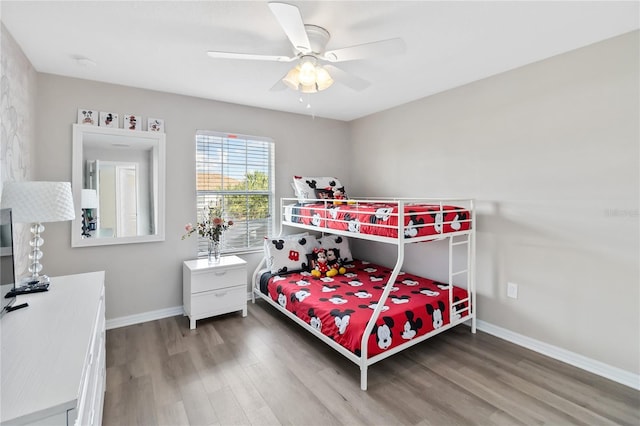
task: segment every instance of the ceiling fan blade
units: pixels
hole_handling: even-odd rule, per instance
[[[207,53],[210,57],[218,59],[228,59],[251,60],[273,61],[280,62],[290,62],[296,59],[296,57],[292,57],[273,55],[268,55],[250,54],[229,52],[213,51],[208,51]]]
[[[370,82],[361,78],[355,76],[333,65],[328,64],[323,66],[329,73],[335,81],[345,85],[350,88],[357,91],[361,91],[365,89],[370,86]]]
[[[307,53],[311,51],[310,43],[305,29],[303,20],[299,10],[297,7],[289,4],[277,2],[270,2],[269,7],[295,49],[303,53]]]
[[[278,91],[282,91],[286,89],[287,89],[287,87],[282,80],[282,78],[281,77],[270,89],[270,91],[274,92]]]
[[[324,59],[330,62],[339,62],[363,59],[374,57],[384,57],[404,53],[406,50],[406,45],[403,39],[399,38],[395,38],[362,44],[325,52]]]

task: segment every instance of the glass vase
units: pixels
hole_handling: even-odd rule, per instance
[[[219,263],[221,255],[221,250],[220,241],[210,240],[208,242],[208,262],[211,263]]]

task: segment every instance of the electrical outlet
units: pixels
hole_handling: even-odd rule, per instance
[[[515,299],[519,298],[518,297],[518,284],[510,282],[508,282],[507,285],[507,297]]]

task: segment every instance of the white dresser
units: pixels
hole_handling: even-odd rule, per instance
[[[190,329],[195,329],[197,320],[236,311],[242,310],[243,316],[247,316],[247,276],[246,261],[236,256],[222,256],[219,263],[209,263],[207,259],[190,260],[183,263],[183,303],[185,315],[190,316]]]
[[[101,425],[105,386],[105,326],[104,271],[52,278],[49,292],[18,296],[15,305],[27,302],[28,307],[4,314],[0,322],[1,343],[0,418],[2,425]]]

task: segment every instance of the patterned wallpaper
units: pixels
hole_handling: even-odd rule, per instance
[[[5,181],[15,181],[30,180],[32,176],[31,156],[34,143],[35,126],[36,82],[36,71],[28,59],[3,24],[0,24],[1,77],[0,82],[0,122],[1,131],[0,140],[1,144],[0,159],[0,195]],[[30,233],[28,224],[15,224],[16,274],[21,277],[27,273]]]

